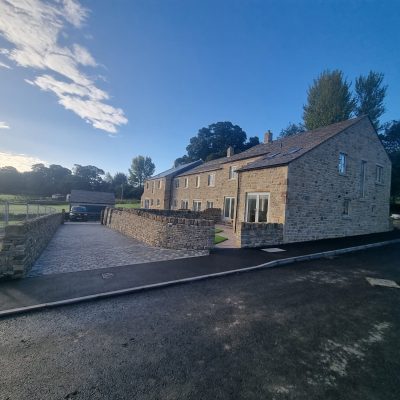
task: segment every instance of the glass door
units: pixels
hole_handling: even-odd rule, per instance
[[[246,222],[252,222],[259,223],[268,222],[268,215],[269,197],[269,193],[248,193],[246,203],[246,219],[245,217]]]
[[[232,220],[234,219],[235,199],[234,197],[225,197],[224,200],[224,212],[223,216],[225,220]]]

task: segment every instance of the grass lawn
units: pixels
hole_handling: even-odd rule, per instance
[[[216,234],[214,240],[214,244],[218,244],[227,240],[228,240],[227,238]]]
[[[118,203],[117,202],[116,207],[121,208],[136,208],[134,209],[140,208],[141,204],[140,201],[134,201],[131,203]]]

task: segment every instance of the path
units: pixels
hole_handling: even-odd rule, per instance
[[[119,266],[177,259],[205,255],[209,253],[205,251],[193,250],[179,250],[156,248],[125,236],[98,223],[86,223],[70,222],[61,226],[28,275],[28,278],[43,275],[106,268]]]

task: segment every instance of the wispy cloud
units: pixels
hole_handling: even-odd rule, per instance
[[[83,7],[75,0],[54,0],[46,2],[42,0],[0,0],[0,33],[11,45],[11,49],[0,49],[0,54],[23,67],[46,72],[27,82],[38,87],[42,90],[54,93],[58,99],[58,103],[75,113],[96,128],[112,133],[116,133],[118,126],[128,123],[122,109],[107,104],[103,100],[109,100],[109,95],[104,91],[96,86],[95,82],[84,73],[83,68],[94,67],[98,65],[95,59],[86,48],[76,43],[66,46],[60,45],[58,40],[68,27],[80,28],[87,18],[89,11]]]
[[[0,121],[0,129],[9,129],[10,127],[8,124],[2,121]]]
[[[0,61],[0,67],[8,69],[10,69],[12,68],[8,65]]]
[[[28,171],[30,170],[32,165],[39,163],[47,164],[48,163],[36,157],[23,154],[8,153],[4,152],[0,152],[0,167],[8,166],[12,166],[21,172]]]

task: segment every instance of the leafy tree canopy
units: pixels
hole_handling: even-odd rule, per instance
[[[303,116],[304,124],[307,130],[311,130],[334,123],[349,119],[355,107],[355,101],[352,97],[350,89],[351,84],[343,77],[342,71],[338,70],[330,71],[326,69],[318,78],[314,80],[312,85],[309,87],[307,95],[307,103],[303,108],[304,111]]]
[[[201,159],[207,161],[226,156],[226,152],[229,146],[233,147],[235,153],[243,151],[259,143],[258,137],[251,137],[247,142],[247,135],[243,129],[237,125],[235,125],[228,121],[223,122],[218,122],[202,128],[198,131],[197,135],[191,138],[189,144],[186,148],[188,154],[175,160],[175,166],[183,164]]]
[[[360,75],[356,80],[355,85],[355,99],[356,103],[355,114],[358,116],[365,115],[369,116],[375,128],[380,131],[381,127],[379,119],[385,111],[384,101],[387,89],[387,85],[383,85],[384,74],[372,71],[371,70],[367,76]]]
[[[301,123],[292,123],[290,122],[286,128],[282,129],[279,136],[282,138],[292,136],[301,133],[305,131],[305,128],[303,124]]]
[[[143,188],[144,181],[152,176],[155,170],[155,166],[150,157],[140,155],[132,159],[131,167],[129,170],[129,182],[135,187]]]

